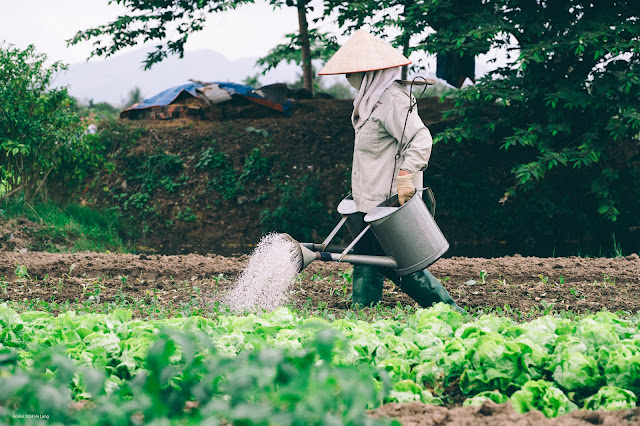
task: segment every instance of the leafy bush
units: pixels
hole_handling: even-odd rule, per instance
[[[633,1],[573,1],[570,6],[562,2],[507,0],[485,2],[472,20],[451,19],[434,11],[435,19],[442,20],[445,26],[427,39],[428,50],[438,54],[447,52],[453,44],[464,54],[486,52],[492,47],[516,46],[520,54],[508,56],[507,63],[478,80],[476,85],[456,92],[455,108],[444,114],[445,118],[457,118],[457,123],[434,139],[449,142],[474,142],[497,143],[503,150],[517,150],[522,156],[512,164],[513,185],[507,187],[502,203],[522,192],[535,189],[544,199],[551,199],[539,184],[550,179],[559,189],[593,199],[600,214],[614,222],[621,215],[628,225],[633,225],[640,207],[636,194],[640,189],[640,111],[637,100],[640,93],[640,51],[638,47],[638,10]]]
[[[163,188],[168,192],[172,192],[181,184],[174,180],[176,176],[184,167],[182,159],[179,155],[161,152],[155,155],[136,156],[128,159],[128,169],[125,175],[128,181],[127,188],[116,197],[121,203],[123,210],[140,210],[147,215],[154,213],[155,209],[147,205],[154,193],[159,188]]]
[[[272,166],[270,158],[264,156],[260,147],[255,147],[245,159],[242,170],[238,171],[233,167],[229,160],[229,156],[225,153],[217,152],[213,146],[202,151],[198,161],[195,166],[196,169],[203,169],[208,171],[211,177],[208,184],[209,188],[218,192],[222,195],[225,200],[232,199],[241,194],[245,191],[245,183],[254,183],[264,179],[269,175]]]
[[[221,167],[225,165],[227,161],[228,157],[225,153],[217,152],[214,147],[211,147],[206,149],[201,152],[199,160],[195,165],[196,170],[201,168],[206,170],[211,169],[216,169]]]
[[[264,209],[260,214],[260,223],[265,231],[287,232],[294,238],[300,240],[312,238],[312,234],[323,224],[327,223],[328,216],[325,212],[318,181],[308,175],[304,176],[296,182],[287,180],[278,188],[281,192],[279,205],[273,209]]]
[[[95,138],[82,136],[80,120],[74,110],[74,101],[69,96],[65,88],[50,88],[56,74],[66,67],[58,61],[47,67],[45,55],[37,53],[33,44],[22,50],[10,45],[0,45],[0,192],[6,195],[23,190],[29,200],[38,195],[46,195],[46,180],[58,173],[67,184],[72,180],[80,181],[86,174],[86,170],[96,166],[100,161],[93,155],[100,151],[94,143]]]
[[[269,158],[263,156],[261,148],[255,147],[245,160],[244,165],[239,177],[239,180],[255,182],[263,179],[267,177],[271,169],[271,163]]]

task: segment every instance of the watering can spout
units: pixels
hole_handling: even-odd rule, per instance
[[[317,253],[298,243],[301,253],[301,257],[302,261],[301,266],[299,269],[299,271],[303,270],[305,268],[315,260],[317,259]]]
[[[315,247],[319,245],[311,243],[300,243],[285,233],[295,245],[295,257],[299,265],[298,272],[310,265],[315,260],[340,262],[344,262],[354,264],[364,264],[397,269],[397,263],[393,258],[386,256],[378,256],[351,254],[347,254],[346,249],[342,254],[338,253],[333,253],[325,251],[314,251],[306,246]]]
[[[289,240],[292,246],[292,254],[294,258],[298,265],[298,272],[300,272],[316,259],[318,259],[317,252],[311,250],[300,243],[288,234],[281,234]]]

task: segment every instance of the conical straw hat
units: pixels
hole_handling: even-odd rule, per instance
[[[362,30],[358,30],[354,34],[329,60],[318,74],[325,75],[372,71],[408,65],[412,62],[386,42]]]

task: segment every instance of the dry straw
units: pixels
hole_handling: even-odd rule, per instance
[[[390,45],[382,40],[362,30],[358,30],[354,34],[332,57],[318,74],[320,75],[343,74],[347,73],[372,71],[408,65],[412,62]]]

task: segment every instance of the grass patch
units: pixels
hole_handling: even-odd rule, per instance
[[[62,205],[51,202],[43,202],[31,204],[18,200],[5,201],[0,207],[0,218],[7,222],[14,220],[22,235],[28,249],[32,251],[63,252],[79,252],[84,251],[126,253],[134,251],[131,243],[127,241],[128,230],[121,218],[116,215],[103,212],[75,203]],[[20,221],[28,220],[27,226],[19,225]]]

